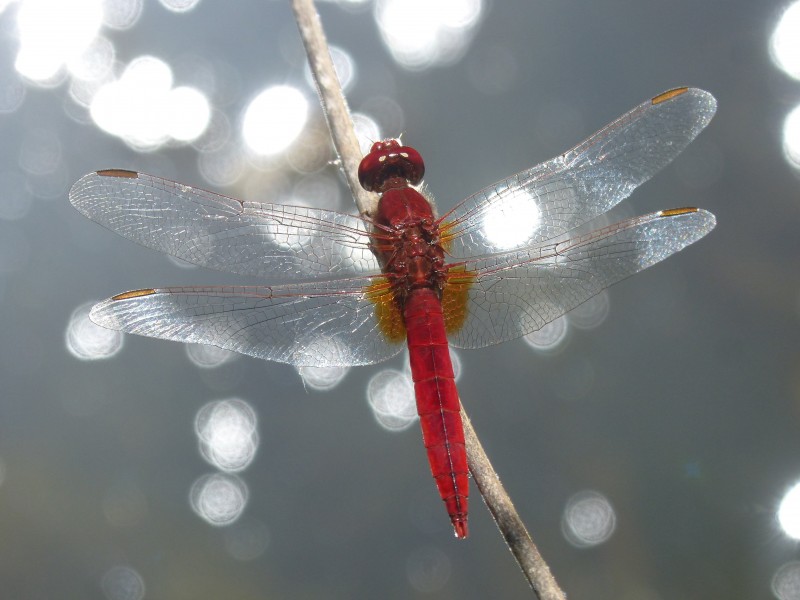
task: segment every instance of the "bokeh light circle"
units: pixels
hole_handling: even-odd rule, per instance
[[[224,526],[234,523],[241,515],[247,503],[249,492],[245,483],[238,477],[226,474],[216,473],[206,475],[198,479],[193,485],[190,492],[190,504],[195,513],[208,523],[215,526]]]
[[[349,371],[349,367],[333,366],[335,367],[298,367],[297,369],[305,385],[312,389],[319,391],[326,391],[334,388],[342,381]]]
[[[538,351],[545,352],[552,352],[560,348],[567,338],[569,321],[567,316],[563,315],[547,324],[538,330],[524,336],[523,339],[530,347]]]
[[[782,134],[784,155],[788,163],[796,169],[800,170],[800,104],[787,115],[784,121]]]
[[[258,155],[269,156],[283,151],[295,140],[305,126],[308,116],[308,104],[302,93],[292,86],[279,85],[266,89],[250,102],[245,111],[242,124],[242,135],[247,146]]]
[[[771,588],[773,593],[778,600],[800,600],[800,562],[796,561],[791,561],[781,566],[774,574],[771,583]]]
[[[201,455],[211,464],[222,471],[237,472],[246,468],[254,459],[259,443],[256,414],[252,407],[246,401],[236,398],[211,402],[205,405],[199,410],[195,419],[195,431],[199,441]]]
[[[129,566],[115,566],[108,570],[103,576],[101,582],[101,588],[107,600],[142,600],[145,596],[145,587],[144,580],[138,572]]]
[[[389,369],[385,369],[380,371],[371,378],[367,387],[367,399],[376,420],[381,426],[390,431],[401,431],[411,426],[417,418],[416,405],[413,384],[410,377],[404,373]]]
[[[186,343],[185,348],[188,357],[195,366],[205,369],[209,369],[218,367],[234,360],[239,356],[237,353],[214,346],[206,344],[198,344]]]
[[[781,500],[777,513],[777,517],[780,525],[785,534],[793,539],[800,540],[800,483],[796,483],[793,487],[788,490]]]
[[[94,303],[86,303],[75,309],[70,318],[65,333],[65,343],[68,351],[75,357],[81,360],[95,360],[111,358],[122,349],[124,336],[121,332],[104,328],[92,322],[89,317],[91,309]]]
[[[616,527],[616,514],[608,499],[603,495],[593,491],[583,491],[571,497],[568,501],[562,517],[562,531],[568,542],[577,547],[585,548],[602,544],[610,538]]]
[[[776,26],[770,39],[769,49],[773,61],[777,67],[794,79],[800,79],[800,1],[794,1],[783,13]]]

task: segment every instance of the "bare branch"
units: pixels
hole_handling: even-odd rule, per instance
[[[532,588],[540,600],[565,600],[566,596],[555,580],[547,564],[542,557],[519,516],[509,496],[499,480],[475,432],[462,404],[461,413],[464,428],[467,453],[470,470],[484,501],[491,513],[506,542]]]
[[[346,102],[333,66],[319,17],[311,0],[291,0],[292,5],[335,146],[341,160],[347,179],[360,213],[368,216],[374,214],[377,201],[376,195],[365,192],[358,183],[356,174],[361,155]],[[545,562],[538,551],[495,472],[476,435],[462,404],[461,413],[465,430],[466,446],[470,470],[482,496],[505,540],[538,598],[542,600],[565,600],[566,596],[558,586]]]
[[[337,75],[334,68],[321,22],[312,0],[292,0],[292,5],[323,109],[337,153],[341,161],[344,173],[360,214],[368,217],[374,215],[377,208],[378,196],[363,189],[359,183],[357,176],[357,171],[362,155],[348,107]]]

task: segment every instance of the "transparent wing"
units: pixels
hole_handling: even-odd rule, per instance
[[[276,279],[300,279],[312,276],[327,278],[380,272],[379,266],[369,247],[368,224],[360,218],[332,211],[303,207],[245,202],[150,175],[122,170],[108,170],[89,174],[80,179],[70,191],[70,201],[84,215],[111,230],[144,246],[158,250],[197,265],[247,275]]]
[[[711,120],[716,109],[716,100],[706,91],[690,88],[680,88],[662,94],[638,106],[563,155],[498,182],[471,196],[443,217],[442,236],[446,248],[455,259],[468,258],[539,244],[553,239],[608,211],[677,156]]]
[[[180,287],[140,290],[124,293],[94,305],[90,317],[96,323],[104,327],[146,336],[177,341],[208,344],[259,358],[301,366],[341,366],[370,364],[390,358],[402,350],[404,338],[391,339],[380,329],[374,304],[389,301],[389,284],[364,277],[317,283],[262,287],[237,286],[231,287]]]
[[[466,271],[454,274],[454,284],[462,285],[467,294],[448,294],[446,288],[443,303],[445,314],[466,315],[463,325],[449,336],[452,345],[461,348],[478,348],[517,338],[532,332],[584,302],[609,286],[662,260],[706,235],[715,225],[715,217],[707,211],[696,209],[673,209],[627,220],[574,239],[535,248],[495,255],[463,263]],[[466,306],[458,306],[459,302],[466,302]]]

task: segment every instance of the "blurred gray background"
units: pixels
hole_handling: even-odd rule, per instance
[[[367,383],[382,368],[403,369],[401,357],[380,366],[355,368],[331,391],[317,391],[290,367],[239,357],[211,369],[193,363],[182,344],[127,336],[117,353],[74,348],[86,341],[85,305],[125,290],[159,285],[229,283],[237,277],[182,266],[104,230],[68,205],[68,186],[88,171],[115,166],[144,171],[253,200],[290,201],[353,210],[335,170],[291,12],[287,2],[146,2],[64,3],[51,29],[36,29],[35,15],[54,15],[44,0],[0,4],[0,317],[0,596],[11,599],[78,598],[524,598],[531,594],[473,487],[470,539],[457,543],[431,480],[417,424],[395,433],[380,425],[367,400]],[[800,103],[800,84],[770,50],[773,34],[790,2],[602,0],[579,2],[454,2],[437,15],[422,3],[324,3],[319,8],[330,40],[353,70],[347,93],[351,106],[388,136],[402,133],[426,158],[428,187],[443,210],[485,185],[563,152],[644,99],[681,84],[703,87],[720,102],[716,118],[687,151],[622,205],[620,216],[695,204],[718,215],[717,230],[679,255],[609,290],[607,317],[568,326],[565,339],[546,352],[520,341],[460,354],[460,395],[489,454],[545,558],[570,598],[614,599],[800,598],[797,508],[786,493],[800,480],[800,280],[800,172],[783,147],[800,146],[786,119]],[[92,98],[145,54],[170,66],[173,87],[190,86],[203,94],[212,110],[209,128],[193,142],[159,133],[144,141],[111,134]],[[242,138],[245,109],[260,92],[274,85],[294,86],[310,107],[299,140],[269,158],[254,158]],[[231,467],[209,458],[207,416],[217,408],[234,416],[220,435],[237,449],[243,434],[250,454]],[[55,68],[40,57],[50,49],[61,61],[75,48],[59,43],[94,19],[104,10],[92,51]],[[418,55],[402,55],[398,45],[437,26],[440,34]],[[124,93],[111,113],[137,113],[143,105]]]

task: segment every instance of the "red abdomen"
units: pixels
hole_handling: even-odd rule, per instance
[[[423,437],[433,475],[441,496],[445,503],[457,536],[463,538],[467,536],[468,470],[458,395],[455,383],[440,299],[431,288],[418,288],[411,290],[406,298],[403,309],[412,374]]]

